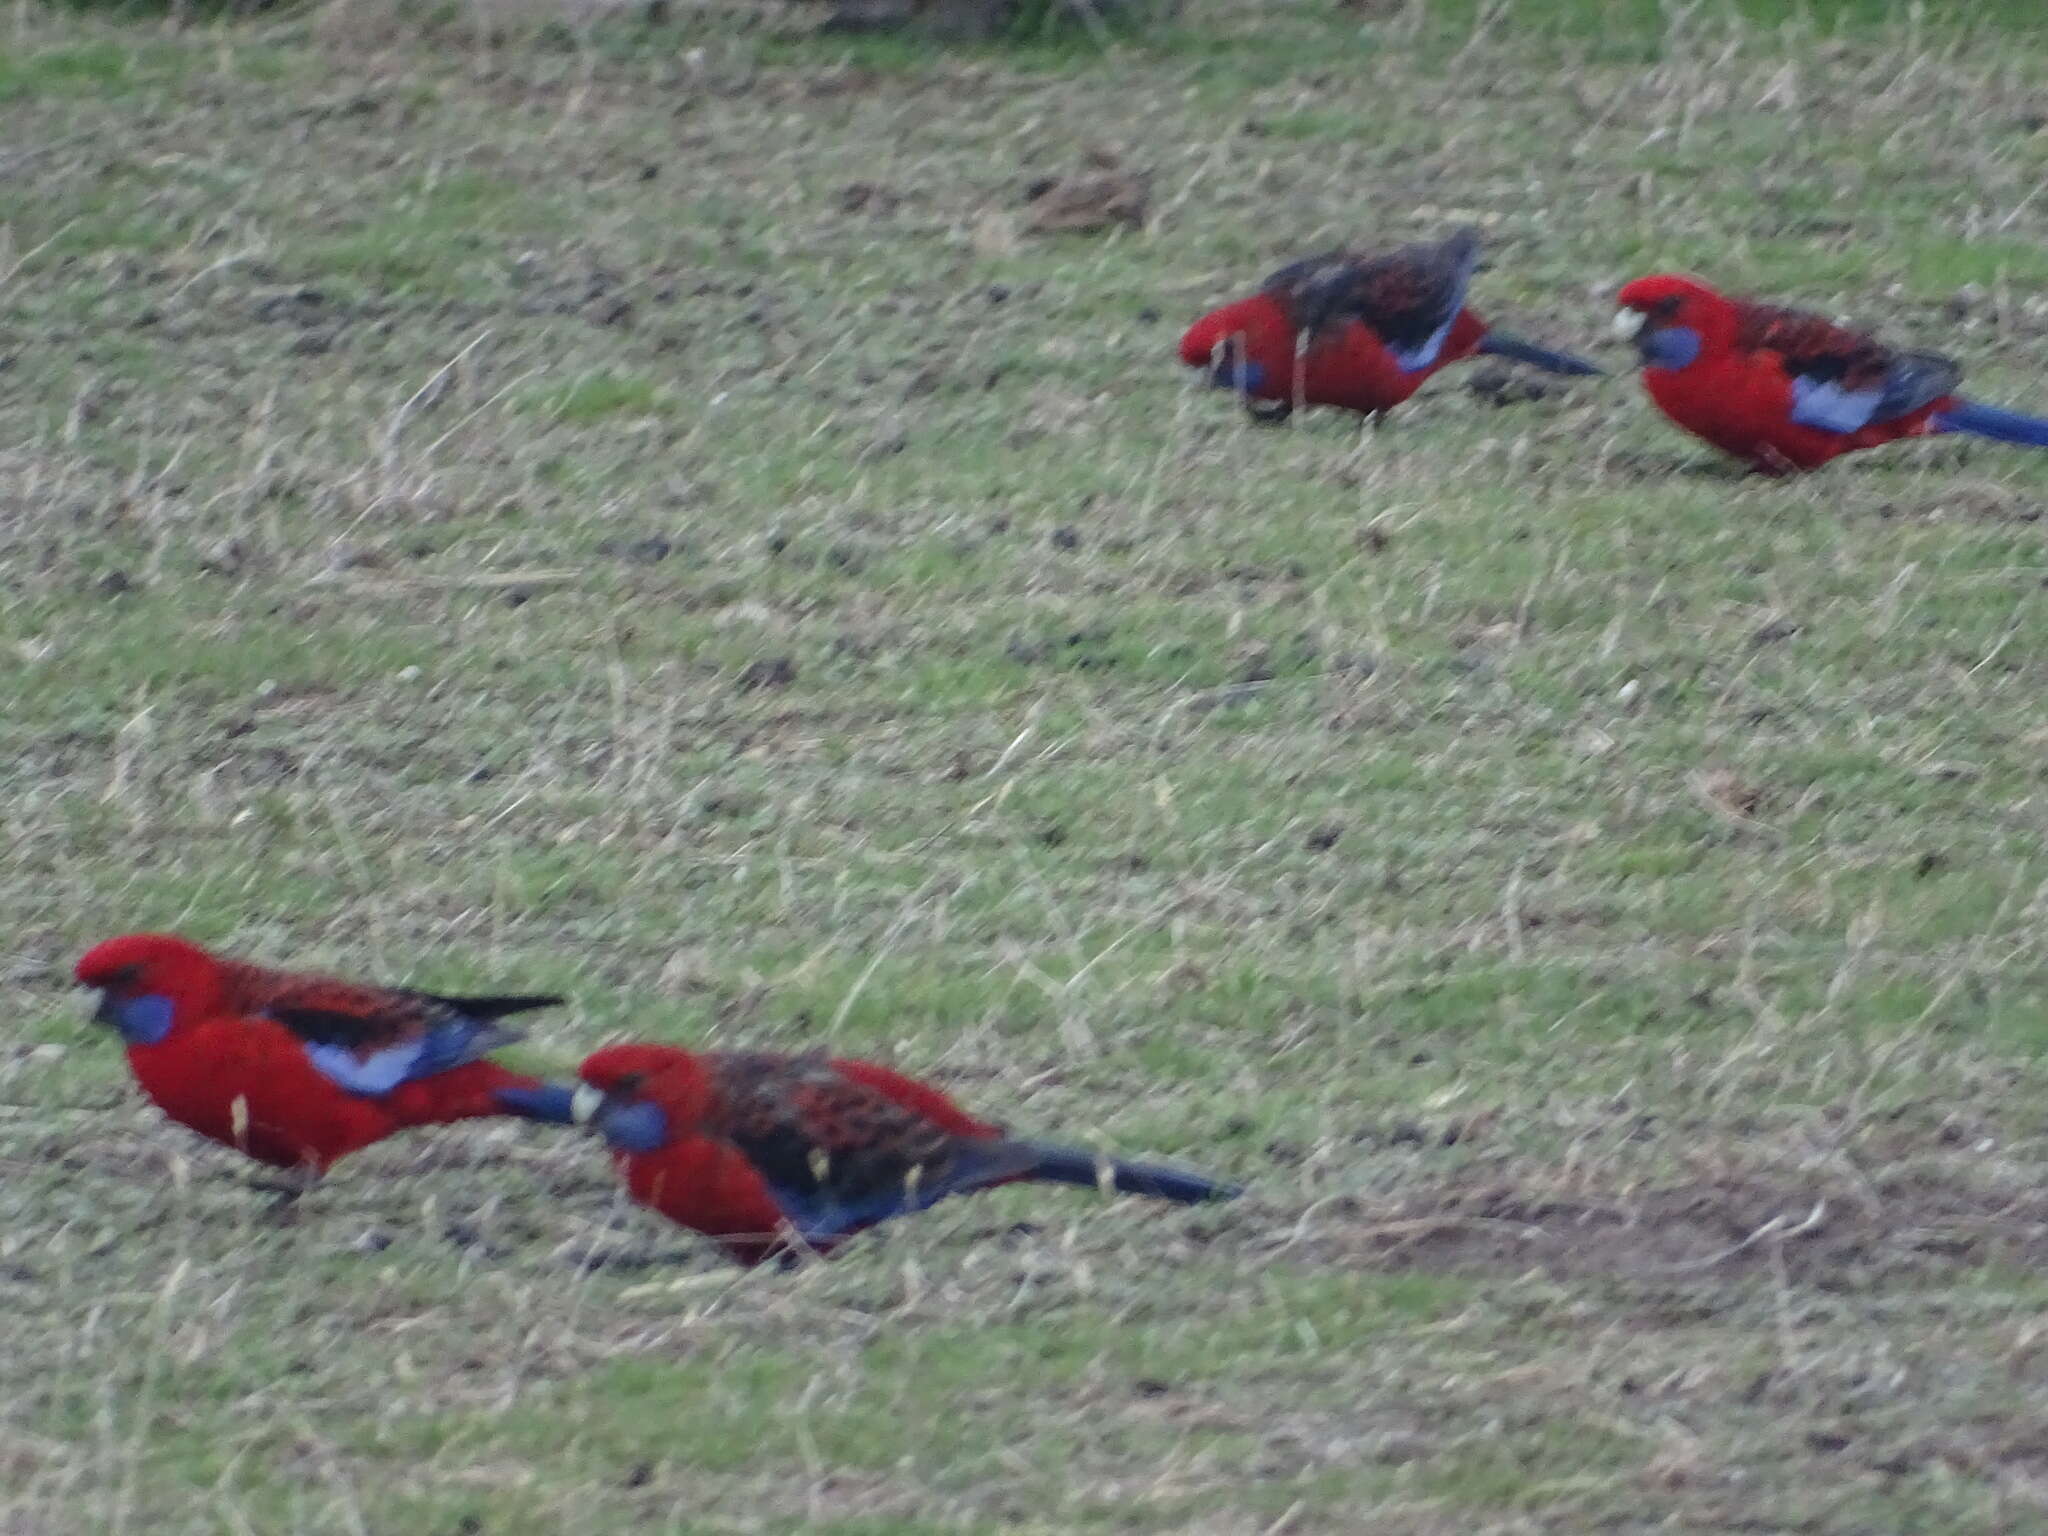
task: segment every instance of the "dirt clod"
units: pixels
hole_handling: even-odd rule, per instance
[[[795,661],[786,655],[755,660],[743,668],[737,679],[737,686],[743,691],[785,688],[796,680],[798,670]]]
[[[1150,173],[1104,169],[1091,172],[1038,179],[1027,186],[1025,199],[1031,208],[1022,225],[1027,232],[1039,234],[1095,234],[1118,228],[1143,229],[1150,205]]]
[[[1559,392],[1561,386],[1550,380],[1525,372],[1502,367],[1484,367],[1473,372],[1466,381],[1467,391],[1475,397],[1493,406],[1500,407],[1543,400]]]

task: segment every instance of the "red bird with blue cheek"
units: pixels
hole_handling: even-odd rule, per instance
[[[539,995],[450,996],[260,967],[219,956],[174,935],[136,933],[99,944],[76,964],[76,980],[101,994],[96,1018],[122,1036],[135,1079],[152,1102],[172,1120],[265,1164],[295,1172],[308,1185],[340,1158],[408,1127],[505,1114],[497,1091],[540,1084],[485,1058],[520,1037],[496,1021],[507,1015],[557,1004],[561,998]]]
[[[743,1266],[830,1253],[848,1237],[878,1223],[922,1210],[949,1196],[1024,1180],[1068,1184],[1186,1203],[1232,1198],[1242,1190],[1200,1175],[1147,1164],[1100,1158],[1085,1150],[1014,1137],[964,1111],[939,1090],[872,1063],[824,1056],[736,1052],[700,1053],[645,1043],[612,1046],[589,1056],[580,1069],[581,1084],[500,1090],[506,1107],[535,1119],[584,1125],[604,1138],[633,1199],[716,1241]]]
[[[2048,422],[1966,399],[1954,393],[1962,372],[1955,362],[1936,353],[1895,350],[1868,335],[1802,310],[1730,298],[1689,277],[1663,274],[1633,280],[1619,291],[1615,331],[1636,344],[1650,398],[1676,425],[1766,474],[1809,471],[1842,454],[1910,437],[1962,433],[2025,446],[2048,447]]]
[[[1379,254],[1337,250],[1294,263],[1269,276],[1256,295],[1208,313],[1188,329],[1180,344],[1181,361],[1204,372],[1213,385],[1239,392],[1256,420],[1283,421],[1296,405],[1334,407],[1376,416],[1408,400],[1433,373],[1475,353],[1521,361],[1560,375],[1598,375],[1604,370],[1581,358],[1549,350],[1488,326],[1464,302],[1480,251],[1477,232],[1464,228],[1440,243],[1415,244]]]

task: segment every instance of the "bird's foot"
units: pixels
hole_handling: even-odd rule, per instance
[[[271,1193],[276,1197],[265,1210],[263,1219],[269,1224],[285,1227],[295,1225],[298,1219],[299,1202],[319,1182],[320,1174],[316,1169],[306,1168],[287,1171],[273,1179],[259,1179],[251,1181],[251,1187],[260,1192]]]
[[[294,1227],[299,1223],[301,1216],[300,1202],[303,1191],[286,1191],[279,1194],[264,1211],[261,1219],[267,1225],[282,1228]]]

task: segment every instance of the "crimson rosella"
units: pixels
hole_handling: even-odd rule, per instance
[[[1019,1180],[1101,1187],[1185,1204],[1234,1197],[1241,1189],[1194,1174],[1146,1164],[1104,1159],[1084,1150],[1010,1137],[996,1126],[972,1117],[937,1089],[871,1063],[823,1056],[739,1052],[695,1053],[659,1044],[614,1045],[592,1054],[579,1068],[582,1084],[500,1089],[505,1106],[534,1119],[581,1124],[605,1137],[632,1198],[717,1241],[741,1265],[827,1253],[855,1232],[953,1195]]]
[[[1490,327],[1465,305],[1465,295],[1480,253],[1477,232],[1462,228],[1440,243],[1412,245],[1377,254],[1338,250],[1298,261],[1269,276],[1256,295],[1212,311],[1189,328],[1179,344],[1182,362],[1204,371],[1212,384],[1239,392],[1257,419],[1283,421],[1296,404],[1341,408],[1372,415],[1407,401],[1430,375],[1451,363],[1478,353],[1519,360],[1558,374],[1595,375],[1604,371],[1588,361],[1541,347]]]
[[[2014,444],[2048,447],[2048,422],[1964,399],[1953,392],[1962,372],[1955,362],[1936,353],[1901,351],[1807,311],[1730,298],[1689,277],[1663,274],[1636,279],[1620,289],[1614,330],[1637,345],[1650,398],[1675,424],[1767,474],[1814,470],[1838,455],[1908,437],[1962,432]]]
[[[133,1074],[146,1095],[172,1120],[265,1164],[294,1171],[308,1184],[337,1160],[403,1128],[507,1113],[493,1091],[539,1083],[483,1058],[520,1037],[494,1021],[505,1015],[556,1004],[562,999],[538,995],[457,997],[275,970],[220,957],[174,935],[134,934],[102,942],[77,962],[76,980],[102,993],[96,1018],[122,1035]]]

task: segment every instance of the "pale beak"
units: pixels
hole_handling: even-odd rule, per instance
[[[1624,308],[1617,311],[1611,324],[1611,328],[1614,335],[1624,340],[1632,340],[1640,333],[1648,317],[1644,311],[1632,308]]]
[[[603,1091],[589,1084],[584,1084],[577,1087],[572,1094],[570,1108],[573,1124],[586,1125],[596,1116],[604,1104],[606,1096]]]

